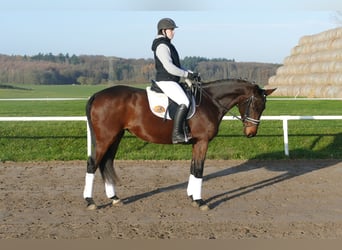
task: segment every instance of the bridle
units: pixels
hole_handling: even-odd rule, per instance
[[[251,105],[256,98],[255,99],[254,95],[251,96],[242,104],[246,103],[247,107],[246,107],[244,116],[241,118],[237,118],[242,121],[244,125],[244,127],[258,126],[260,123],[260,119],[254,119],[250,117],[249,118],[250,109]],[[251,125],[246,125],[246,121],[247,122],[251,123]]]
[[[224,113],[229,113],[235,118],[243,122],[244,127],[248,127],[257,126],[260,124],[260,119],[255,119],[250,117],[250,109],[253,102],[256,98],[254,95],[252,95],[246,99],[247,100],[240,105],[246,104],[245,114],[243,116],[239,117],[232,113],[228,108],[223,105],[217,100],[216,99],[211,97],[206,91],[205,89],[201,89],[201,94],[203,93],[212,100],[215,104],[221,108],[222,108]],[[247,121],[249,124],[248,126],[246,123]],[[236,104],[236,106],[239,106],[239,104]]]

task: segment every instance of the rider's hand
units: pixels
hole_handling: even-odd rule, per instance
[[[192,81],[194,80],[199,81],[200,81],[200,77],[199,73],[193,72],[188,72],[188,74],[187,78]]]

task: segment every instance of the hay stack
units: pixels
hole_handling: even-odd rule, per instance
[[[282,96],[296,96],[315,97],[338,98],[342,98],[342,27],[334,29],[317,34],[303,37],[299,40],[299,44],[291,50],[291,55],[285,58],[283,66],[278,68],[275,76],[270,77],[267,87],[277,87],[275,94]]]

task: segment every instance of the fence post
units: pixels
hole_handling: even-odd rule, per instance
[[[286,117],[284,117],[282,118],[283,122],[283,133],[284,143],[284,147],[285,155],[288,156],[289,156],[289,152],[288,137],[288,118]]]

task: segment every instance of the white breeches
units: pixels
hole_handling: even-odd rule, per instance
[[[157,82],[156,82],[160,89],[171,99],[179,105],[184,104],[185,104],[188,109],[189,106],[189,102],[188,98],[181,87],[180,86],[177,82],[169,81],[159,81]]]

